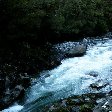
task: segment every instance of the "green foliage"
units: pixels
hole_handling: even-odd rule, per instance
[[[8,33],[4,33],[4,37],[7,37],[8,39],[21,38],[37,38],[42,34],[47,32],[50,36],[50,33],[59,33],[72,34],[70,33],[77,34],[92,34],[100,32],[100,33],[108,31],[112,28],[112,4],[111,0],[5,0],[4,4],[5,8],[2,7],[3,10],[5,10],[4,17],[4,21],[0,24],[4,24],[1,26],[5,26],[3,30],[3,31]]]

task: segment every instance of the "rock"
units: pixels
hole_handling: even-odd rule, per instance
[[[9,87],[10,83],[10,80],[8,76],[6,76],[5,83],[5,87],[7,90],[10,86]]]
[[[90,88],[94,89],[99,90],[106,87],[106,86],[110,84],[106,82],[101,81],[103,80],[99,80],[96,82],[91,84],[90,87]]]
[[[102,98],[97,100],[96,101],[97,105],[98,104],[102,102],[103,102],[104,98]]]
[[[4,79],[0,79],[0,99],[1,99],[3,95],[3,91],[5,90],[5,80]]]
[[[54,47],[54,51],[55,49],[57,53],[61,58],[67,58],[71,57],[84,56],[82,55],[86,54],[87,46],[87,40],[85,39],[84,38],[83,42],[67,42],[55,45]]]
[[[28,73],[23,73],[25,74],[19,74],[21,83],[23,86],[24,87],[26,88],[30,86],[30,77],[26,74]]]
[[[21,85],[17,85],[13,90],[9,90],[5,95],[5,98],[4,96],[2,100],[1,98],[0,105],[0,110],[1,110],[7,107],[15,101],[21,98],[24,94],[24,89]]]
[[[53,104],[49,109],[51,111],[58,109],[56,107],[55,108]]]
[[[107,95],[106,97],[106,93],[87,93],[89,94],[77,95],[73,96],[68,98],[62,99],[53,103],[48,105],[49,106],[45,106],[44,110],[41,111],[44,112],[93,112],[93,111],[99,104],[99,106],[103,106],[105,101],[109,101],[108,102],[109,109],[111,109],[112,101],[110,99],[112,99],[112,97],[110,98]],[[94,111],[95,112],[104,112],[102,111]],[[108,111],[103,111],[106,112],[110,112]],[[107,99],[109,100],[106,100]]]
[[[61,104],[61,106],[66,107],[67,106],[66,102],[67,104],[67,100],[63,100]]]
[[[111,96],[112,96],[112,89],[108,94]]]
[[[0,70],[0,99],[1,99],[4,93],[5,90],[5,77],[6,77],[5,74],[2,73],[2,71]],[[1,69],[1,68],[0,68]]]
[[[20,85],[17,85],[13,91],[12,90],[12,95],[16,98],[21,97],[21,94],[23,97],[24,93],[24,87]]]
[[[19,47],[12,49],[14,48],[10,49],[10,48],[4,50],[3,48],[3,56],[0,56],[0,63],[1,61],[0,68],[0,105],[0,110],[1,108],[3,109],[11,104],[15,101],[19,99],[19,96],[23,96],[24,90],[24,88],[28,88],[29,87],[31,83],[30,84],[31,78],[32,78],[36,75],[34,74],[39,74],[40,71],[45,70],[53,69],[55,67],[60,64],[60,60],[57,59],[53,50],[51,53],[52,46],[50,45],[46,45],[44,48],[44,45],[40,46],[30,46],[26,43],[27,44],[23,43],[23,44],[21,43],[20,45],[16,45]],[[5,51],[7,52],[4,52]]]
[[[87,75],[94,76],[92,77],[97,77],[98,76],[98,72],[92,71],[87,74]]]
[[[95,107],[93,110],[93,112],[111,112],[112,110],[112,97],[108,97],[106,98],[100,103],[96,106]]]
[[[78,105],[77,107],[73,107],[71,111],[72,112],[80,112],[80,107]]]
[[[69,57],[73,57],[82,56],[86,53],[87,46],[83,44],[79,45],[81,44],[77,45],[69,50],[69,51],[65,53],[65,56]]]

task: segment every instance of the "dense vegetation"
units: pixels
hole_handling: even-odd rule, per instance
[[[69,36],[81,35],[82,36],[90,35],[99,34],[112,30],[112,1],[110,0],[1,0],[0,3],[0,39],[1,39],[6,41],[6,39],[10,40],[14,39],[25,40],[36,40],[40,38],[40,37],[44,39],[44,40],[48,40],[49,38],[54,39],[56,38],[54,37],[59,37],[58,39],[64,36],[66,37]]]

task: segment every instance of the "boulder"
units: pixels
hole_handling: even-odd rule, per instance
[[[65,56],[69,57],[73,57],[82,56],[86,53],[87,46],[86,46],[83,44],[79,45],[81,44],[77,45],[76,46],[72,48],[68,51],[65,53]]]
[[[97,81],[96,82],[91,84],[90,87],[92,89],[100,90],[100,89],[104,88],[108,85],[110,84],[107,82],[102,81],[104,80],[99,80]]]
[[[82,55],[86,54],[87,46],[87,39],[85,39],[81,42],[67,42],[55,45],[54,47],[58,55],[63,58],[75,57],[80,56],[84,56]]]
[[[98,76],[98,72],[92,71],[87,74],[87,75],[94,76],[92,77],[97,77]]]

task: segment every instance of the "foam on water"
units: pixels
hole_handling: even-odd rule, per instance
[[[31,87],[30,91],[27,96],[27,102],[31,102],[32,101],[36,98],[38,98],[41,96],[43,96],[43,94],[51,92],[54,92],[53,95],[58,98],[65,97],[75,94],[80,94],[85,93],[90,91],[88,87],[90,86],[90,84],[95,82],[99,80],[105,80],[109,82],[110,84],[112,81],[111,69],[112,65],[112,45],[111,47],[112,40],[108,40],[104,43],[105,42],[98,42],[96,45],[88,47],[87,53],[85,56],[81,57],[70,58],[62,61],[62,64],[58,67],[48,72],[45,73],[50,75],[50,76],[45,78],[43,82],[42,83],[38,82],[33,86]],[[94,71],[98,73],[98,77],[94,77],[89,75],[88,74],[93,71]]]
[[[1,112],[18,112],[23,109],[23,106],[16,104],[12,106],[7,109],[5,109]]]

